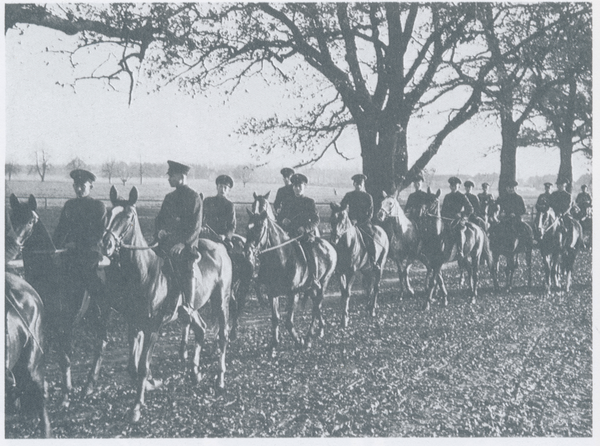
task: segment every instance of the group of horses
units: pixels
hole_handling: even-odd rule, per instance
[[[187,359],[187,335],[191,326],[196,337],[190,373],[195,382],[201,381],[200,356],[208,324],[203,317],[218,325],[219,372],[214,383],[217,389],[224,389],[228,341],[235,338],[239,319],[251,282],[269,295],[272,313],[272,338],[269,351],[275,356],[280,340],[279,297],[289,297],[285,325],[297,347],[310,347],[314,337],[323,336],[325,327],[322,309],[324,294],[334,273],[339,279],[342,298],[342,327],[349,325],[349,300],[357,271],[366,279],[369,313],[375,315],[382,270],[389,256],[396,263],[400,279],[400,294],[415,295],[409,279],[410,266],[418,260],[428,269],[425,307],[429,309],[438,288],[446,306],[448,297],[441,266],[456,259],[468,277],[473,303],[477,295],[479,268],[485,261],[490,268],[495,289],[498,289],[497,273],[499,255],[507,257],[507,288],[511,287],[517,253],[526,253],[531,287],[531,255],[534,237],[533,231],[494,230],[494,224],[487,230],[470,222],[463,222],[462,256],[457,257],[456,227],[440,215],[439,191],[435,194],[428,190],[415,219],[408,219],[395,196],[385,196],[375,218],[378,224],[371,235],[365,233],[350,221],[347,208],[331,203],[330,240],[319,237],[313,239],[311,253],[302,249],[297,237],[292,238],[277,224],[267,195],[255,195],[246,230],[246,237],[235,236],[233,249],[229,254],[224,245],[205,239],[198,241],[199,258],[195,264],[196,285],[192,305],[195,311],[184,328],[180,352],[182,359]],[[51,429],[45,405],[44,358],[48,348],[45,337],[56,343],[59,354],[62,378],[63,406],[69,406],[72,389],[70,364],[73,352],[73,328],[86,311],[94,313],[96,340],[93,362],[84,388],[86,396],[94,392],[108,338],[107,326],[111,308],[121,312],[128,324],[129,357],[128,370],[136,385],[136,396],[131,411],[131,422],[140,420],[146,392],[161,386],[160,380],[153,378],[151,370],[152,353],[162,326],[177,319],[177,308],[181,302],[169,294],[165,260],[156,254],[143,236],[136,209],[138,189],[132,188],[127,199],[119,198],[114,186],[109,193],[112,207],[108,212],[108,222],[100,244],[103,253],[111,262],[97,271],[104,288],[98,297],[67,292],[69,278],[64,275],[65,250],[57,250],[36,212],[36,202],[32,195],[26,204],[11,196],[11,217],[17,250],[7,250],[7,262],[22,250],[25,278],[6,272],[6,368],[11,387],[31,396],[36,402],[44,436],[50,436]],[[536,238],[544,261],[547,293],[551,282],[556,286],[561,270],[567,274],[567,288],[581,236],[581,227],[574,224],[568,238],[560,218],[548,209],[536,216]],[[304,338],[295,329],[294,319],[301,294],[312,299],[312,321]],[[378,268],[368,254],[366,237],[373,237]],[[316,280],[311,278],[308,256],[315,256]]]

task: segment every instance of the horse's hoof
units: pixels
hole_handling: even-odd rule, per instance
[[[162,380],[151,378],[150,379],[146,381],[145,388],[146,391],[152,391],[161,387],[163,383]]]
[[[62,404],[61,402],[61,407],[65,409],[68,409],[70,405],[70,398],[67,396],[66,395],[63,399]]]
[[[346,317],[345,316],[342,320],[342,328],[348,328],[349,323],[349,319]]]
[[[141,408],[136,406],[132,411],[130,421],[131,419],[131,423],[135,423],[134,424],[139,422],[141,418]]]
[[[194,380],[197,385],[201,383],[204,377],[201,372],[196,372],[198,373],[192,373],[192,376]]]
[[[320,339],[324,338],[325,334],[325,329],[323,328],[321,328],[319,332],[319,335],[318,335]]]
[[[312,341],[309,339],[307,339],[304,344],[304,349],[307,350],[311,349],[312,345]]]
[[[90,383],[89,383],[85,386],[83,394],[86,397],[92,395],[94,392],[94,385]]]

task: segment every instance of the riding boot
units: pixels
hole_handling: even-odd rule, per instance
[[[178,310],[179,316],[183,319],[188,319],[194,310],[192,306],[193,298],[195,291],[195,277],[193,268],[193,264],[190,270],[185,270],[185,274],[181,274],[181,285],[182,303]]]
[[[308,281],[316,290],[321,290],[321,285],[318,276],[317,271],[316,256],[314,250],[310,241],[304,241],[303,248],[305,252],[307,261],[308,271],[309,276]]]
[[[464,232],[465,228],[464,226],[460,227],[459,226],[458,235],[457,252],[456,257],[457,255],[457,260],[462,260],[464,257],[463,249],[465,238]]]
[[[378,261],[374,240],[368,245],[369,247],[369,256],[370,256],[374,271],[379,271],[381,270],[381,266]]]

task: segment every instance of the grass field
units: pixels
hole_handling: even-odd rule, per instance
[[[225,394],[216,394],[211,387],[217,361],[215,333],[211,331],[202,358],[205,381],[198,385],[192,384],[177,354],[181,328],[178,322],[165,327],[154,354],[153,376],[164,380],[164,387],[149,394],[140,424],[130,426],[126,416],[134,395],[133,385],[126,371],[127,360],[126,323],[116,311],[111,318],[111,335],[97,393],[87,398],[76,396],[69,409],[60,408],[60,379],[57,354],[53,349],[48,356],[49,408],[56,438],[342,437],[592,437],[592,251],[581,251],[576,261],[571,293],[557,292],[542,297],[540,253],[534,251],[534,288],[526,290],[523,266],[518,271],[513,292],[493,292],[490,274],[483,271],[480,297],[475,305],[468,305],[467,291],[459,286],[456,265],[451,263],[444,271],[450,295],[447,309],[435,304],[429,312],[422,311],[424,270],[418,266],[411,275],[417,298],[397,299],[398,283],[395,268],[389,262],[384,272],[380,309],[375,319],[366,315],[366,298],[358,285],[351,302],[351,324],[346,330],[340,327],[340,296],[335,278],[327,291],[323,310],[327,325],[325,337],[315,342],[311,350],[296,350],[289,335],[283,330],[282,352],[273,360],[267,354],[271,328],[270,311],[253,295],[241,320],[240,334],[228,350]],[[73,366],[74,386],[78,392],[83,386],[91,358],[91,323],[84,320],[76,329],[75,360]],[[5,438],[30,438],[36,435],[34,420],[8,411],[5,422]],[[300,311],[296,321],[302,334],[309,327],[310,305]],[[149,232],[156,210],[139,208],[145,232]],[[60,209],[52,207],[39,213],[50,228]]]

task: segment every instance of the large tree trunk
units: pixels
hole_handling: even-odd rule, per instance
[[[573,179],[572,166],[573,141],[571,132],[566,132],[558,135],[560,155],[560,163],[558,177],[565,178],[569,181],[566,187],[567,191],[571,192]]]
[[[500,160],[500,174],[498,188],[499,195],[502,195],[506,193],[506,188],[509,183],[516,180],[516,164],[517,142],[517,137],[519,130],[519,126],[514,123],[511,119],[502,119],[501,127],[502,140],[502,144]]]
[[[406,123],[400,125],[397,121],[380,119],[378,122],[373,119],[357,125],[361,144],[361,155],[363,159],[363,173],[367,176],[366,189],[373,196],[375,207],[381,202],[384,190],[388,195],[394,193],[408,172],[408,164],[406,130]]]

